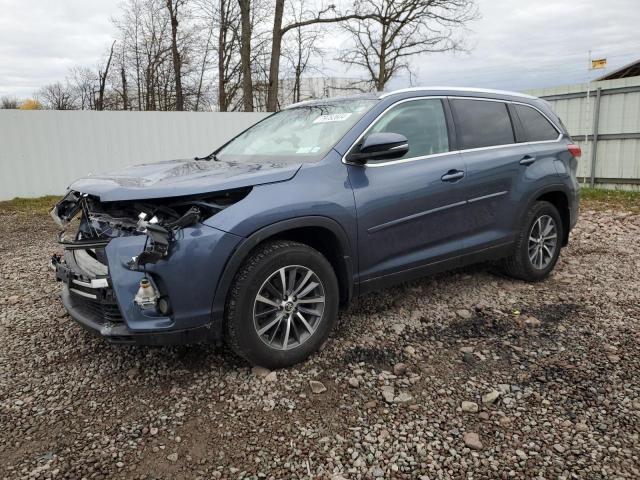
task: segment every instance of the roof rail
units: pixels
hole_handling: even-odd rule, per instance
[[[396,94],[408,92],[429,91],[452,91],[459,92],[484,93],[506,95],[531,99],[536,99],[537,97],[518,92],[500,90],[479,88],[459,87],[435,86],[431,86],[427,87],[415,87],[405,88],[388,92],[384,92],[378,97],[381,99]]]

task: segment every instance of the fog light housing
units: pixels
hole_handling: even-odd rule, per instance
[[[157,301],[156,306],[157,312],[163,316],[169,316],[171,312],[171,306],[168,297],[164,296],[161,296]]]
[[[159,297],[158,293],[155,288],[151,283],[148,278],[145,277],[140,280],[140,285],[135,297],[134,302],[143,309],[148,309],[155,308]]]

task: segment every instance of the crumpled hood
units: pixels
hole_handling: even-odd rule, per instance
[[[294,176],[301,166],[300,163],[277,162],[252,164],[227,161],[185,160],[174,160],[133,166],[109,174],[82,178],[72,183],[69,189],[97,196],[104,202],[173,197],[203,194],[219,191],[289,180]]]

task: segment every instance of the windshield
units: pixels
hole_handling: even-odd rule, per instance
[[[378,100],[372,99],[355,99],[323,104],[304,105],[281,111],[260,122],[236,138],[217,153],[216,157],[227,161],[252,162],[282,160],[310,162],[318,160],[325,156],[342,137]]]

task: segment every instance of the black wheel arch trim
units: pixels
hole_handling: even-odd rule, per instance
[[[212,307],[212,318],[215,325],[222,326],[226,301],[228,293],[234,278],[243,262],[251,251],[262,242],[274,236],[288,231],[306,227],[315,227],[324,228],[332,232],[338,240],[341,249],[340,258],[346,271],[347,304],[353,298],[355,285],[354,280],[354,273],[350,242],[346,233],[340,224],[334,220],[324,216],[304,216],[280,221],[261,228],[245,238],[233,252],[227,262],[217,284]]]
[[[569,215],[572,215],[572,202],[574,202],[574,192],[565,183],[553,183],[555,184],[550,184],[533,191],[533,193],[528,196],[527,201],[522,203],[521,209],[517,218],[521,218],[524,213],[538,198],[546,194],[558,192],[564,194],[567,199],[567,203],[569,210]],[[563,246],[566,245],[566,240],[572,227],[571,217],[569,219],[567,231],[564,231],[566,225],[563,225],[563,235],[565,238],[563,241]],[[562,218],[562,212],[559,212],[561,216]]]

